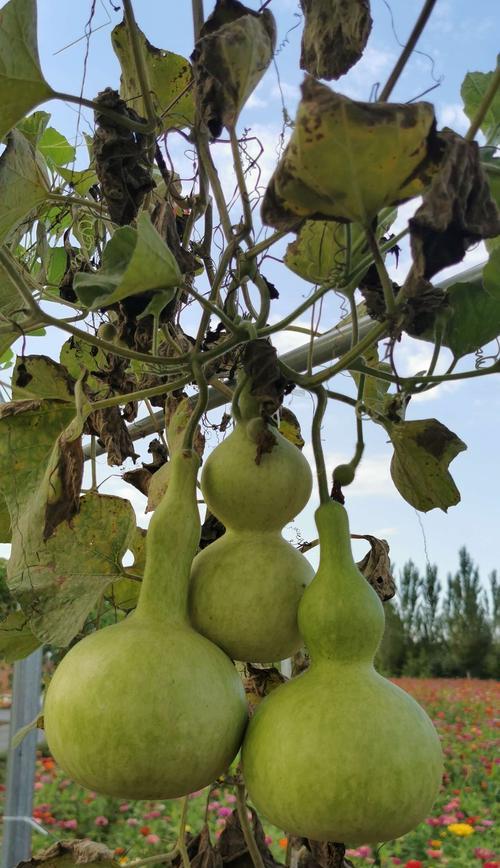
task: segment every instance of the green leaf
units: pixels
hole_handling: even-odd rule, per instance
[[[62,519],[47,537],[45,533],[48,507],[59,495],[59,489],[67,460],[62,457],[73,453],[63,451],[74,436],[74,408],[63,402],[42,400],[14,402],[3,406],[0,411],[0,487],[9,507],[13,529],[11,556],[8,564],[7,583],[29,620],[30,628],[40,641],[66,646],[79,631],[109,582],[123,574],[121,562],[135,528],[135,518],[131,503],[120,498],[90,492],[80,498],[77,511],[69,521]]]
[[[63,167],[59,165],[55,165],[55,170],[70,186],[79,196],[86,196],[91,187],[98,183],[98,177],[94,170],[90,167],[84,170],[77,170]]]
[[[153,225],[148,215],[143,212],[137,222],[137,230],[129,226],[120,227],[105,247],[101,269],[94,274],[82,273],[75,275],[73,286],[82,304],[91,309],[95,309],[112,304],[125,298],[150,291],[158,291],[178,286],[183,281],[178,264],[170,250]]]
[[[407,421],[385,426],[394,447],[394,453],[391,463],[391,476],[396,487],[405,500],[416,509],[425,512],[438,507],[444,511],[460,502],[460,493],[448,469],[450,462],[467,447],[457,436],[441,423],[433,418],[424,420]]]
[[[363,403],[366,407],[368,411],[381,416],[385,416],[387,408],[388,397],[387,393],[391,384],[389,380],[384,380],[376,378],[372,376],[366,375],[363,396]],[[391,373],[392,371],[390,364],[379,361],[378,351],[376,346],[363,354],[363,361],[367,366],[377,369],[382,372]],[[360,374],[351,369],[350,373],[358,386],[360,381]]]
[[[153,297],[143,312],[137,316],[138,320],[142,319],[149,315],[160,316],[165,307],[173,300],[176,292],[175,288],[158,292]]]
[[[49,164],[54,167],[61,166],[76,160],[76,149],[70,145],[65,137],[52,127],[48,127],[43,133],[39,139],[38,144],[38,148]]]
[[[0,158],[0,200],[2,204],[0,212],[0,244],[14,230],[33,209],[40,205],[48,198],[50,185],[45,166],[40,156],[33,148],[26,138],[17,130],[13,130],[7,138],[7,146]]]
[[[43,398],[43,399],[54,399],[74,404],[74,381],[63,366],[51,358],[43,355],[31,355],[17,358],[12,378],[12,401]]]
[[[21,119],[16,127],[28,140],[35,149],[38,145],[38,143],[46,128],[50,120],[51,115],[49,113],[42,111],[37,111],[30,115]]]
[[[433,107],[425,102],[409,104],[367,103],[353,101],[309,77],[302,84],[302,96],[291,138],[265,193],[262,209],[263,222],[276,228],[290,228],[308,218],[355,222],[368,225],[382,208],[403,202],[423,192],[436,168],[431,158],[429,142],[435,123]]]
[[[48,265],[47,270],[47,286],[58,290],[66,270],[68,259],[68,255],[66,249],[63,247],[58,246],[50,248]]]
[[[27,619],[22,611],[17,611],[9,614],[6,619],[0,622],[0,659],[4,660],[8,663],[12,663],[28,656],[40,646],[40,640],[36,637],[28,626]]]
[[[3,359],[4,354],[8,352],[10,346],[20,337],[26,333],[31,333],[38,328],[38,324],[33,324],[32,314],[28,310],[25,300],[17,292],[2,264],[0,262],[0,326],[2,330],[0,334],[0,353]],[[12,263],[22,272],[21,267],[9,253]],[[25,273],[27,281],[30,277]]]
[[[11,543],[11,527],[10,516],[6,501],[2,495],[0,495],[0,543]]]
[[[37,0],[9,0],[0,11],[0,140],[34,107],[52,97],[53,91],[44,78],[40,68],[37,43]]]
[[[461,94],[464,104],[464,110],[471,122],[476,114],[485,93],[492,81],[495,73],[493,71],[488,73],[476,72],[469,72],[465,77],[461,87]],[[500,144],[500,90],[498,90],[481,124],[480,128],[485,135],[487,140],[490,144]],[[497,61],[500,62],[500,54]]]
[[[500,334],[500,283],[498,279],[495,286],[491,280],[489,289],[483,281],[479,280],[473,283],[458,283],[448,288],[448,293],[452,312],[450,318],[446,322],[443,343],[450,348],[456,358],[472,353],[488,343]],[[493,252],[498,260],[500,253],[500,247]]]
[[[104,380],[91,375],[95,373],[109,374],[110,367],[107,356],[103,351],[78,338],[72,337],[62,345],[60,353],[60,362],[75,380],[79,378],[84,371],[88,371],[90,375],[87,379],[87,384],[94,394],[94,398],[98,398],[101,391],[102,397],[109,396],[109,383],[106,378]]]
[[[194,122],[194,104],[192,84],[192,71],[189,61],[180,55],[154,47],[139,29],[138,36],[146,63],[156,111],[161,118],[163,131],[176,127],[192,126]],[[120,95],[142,118],[146,115],[143,98],[139,96],[141,89],[138,81],[135,62],[130,40],[129,28],[124,20],[113,29],[111,36],[113,48],[119,60],[122,72],[120,83]]]

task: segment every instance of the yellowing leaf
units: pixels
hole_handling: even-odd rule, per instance
[[[424,102],[409,104],[364,103],[351,100],[309,77],[302,84],[302,97],[291,138],[266,191],[262,208],[263,222],[278,228],[290,228],[308,218],[355,222],[367,226],[383,207],[400,203],[420,194],[428,183],[434,167],[429,158],[428,139],[434,128],[434,112],[431,104]]]
[[[407,502],[419,510],[425,512],[437,507],[446,512],[449,507],[460,502],[460,493],[448,469],[450,462],[467,447],[457,436],[441,423],[433,419],[400,422],[386,427],[395,450],[391,463],[391,476],[399,492]]]
[[[284,258],[287,267],[304,279],[316,284],[335,283],[341,291],[341,282],[345,279],[346,266],[348,261],[348,238],[346,225],[334,221],[306,220],[298,232],[296,240],[288,245]],[[353,225],[351,235],[351,244],[363,234],[361,227]],[[359,249],[364,252],[363,246]]]
[[[17,130],[12,130],[7,139],[7,147],[0,157],[0,200],[2,204],[0,212],[0,244],[12,232],[33,209],[44,202],[49,194],[49,181],[45,165],[39,154],[33,148],[24,135]]]
[[[180,55],[157,48],[148,41],[142,32],[138,29],[138,37],[143,51],[156,110],[162,121],[162,128],[165,132],[172,127],[192,126],[194,119],[194,102],[192,86],[192,71],[189,61]],[[143,118],[146,113],[137,76],[135,63],[131,45],[129,28],[124,20],[113,29],[111,36],[113,48],[119,60],[122,71],[120,83],[120,96]]]
[[[37,43],[37,0],[9,0],[0,11],[0,140],[14,127],[16,123],[34,107],[44,101],[51,98],[53,91],[44,78],[40,68]]]
[[[4,660],[8,663],[23,659],[29,655],[41,645],[40,641],[29,628],[26,615],[20,611],[16,611],[9,614],[4,620],[0,622],[0,659]]]
[[[78,509],[69,522],[61,519],[57,527],[49,508],[63,502],[68,493],[60,491],[64,470],[61,434],[74,428],[74,409],[70,404],[53,400],[16,401],[2,406],[0,414],[0,488],[9,508],[12,527],[12,546],[7,575],[8,586],[20,604],[32,631],[40,641],[65,646],[76,635],[107,585],[114,578],[122,575],[121,561],[135,527],[135,518],[131,503],[120,498],[90,492],[77,502]],[[48,514],[50,518],[50,536],[45,533]]]
[[[101,268],[95,273],[79,273],[75,275],[73,287],[82,303],[90,309],[98,309],[134,295],[178,286],[183,279],[175,258],[170,250],[153,225],[148,214],[142,213],[137,222],[137,230],[128,225],[119,228],[105,247]]]
[[[28,356],[17,357],[12,379],[12,400],[25,400],[31,398],[45,398],[61,400],[74,404],[74,382],[64,367],[49,357],[32,355]]]

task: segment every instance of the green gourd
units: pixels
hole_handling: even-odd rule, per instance
[[[146,561],[137,610],[120,623],[103,629],[82,640],[63,658],[48,688],[44,709],[44,723],[49,749],[66,773],[83,786],[111,796],[132,799],[161,799],[179,797],[208,785],[229,766],[240,746],[248,715],[244,692],[234,665],[221,650],[192,629],[186,612],[190,564],[198,546],[200,527],[196,498],[196,481],[199,459],[192,451],[180,451],[172,456],[169,486],[152,519],[146,539]]]
[[[226,533],[196,556],[192,566],[190,590],[190,614],[196,629],[221,647],[235,660],[264,663],[284,659],[292,655],[303,644],[297,622],[297,609],[304,590],[315,573],[306,558],[283,538],[281,531],[303,508],[310,496],[312,481],[310,467],[301,452],[274,428],[269,429],[257,414],[258,406],[247,394],[240,405],[241,417],[231,434],[213,450],[205,463],[201,478],[201,489],[209,510],[226,526]],[[271,434],[275,440],[272,450],[260,455],[260,463],[256,463],[258,437]]]
[[[426,713],[408,694],[375,672],[372,661],[384,629],[383,605],[353,562],[347,515],[341,504],[331,501],[320,506],[315,515],[320,538],[320,566],[299,607],[299,624],[311,656],[310,669],[275,690],[259,705],[249,725],[242,750],[243,771],[250,798],[264,817],[290,834],[322,841],[335,841],[354,845],[387,841],[405,834],[429,814],[442,778],[442,755],[438,736]]]

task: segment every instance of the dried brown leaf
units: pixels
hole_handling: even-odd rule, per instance
[[[424,279],[428,281],[439,271],[462,260],[468,248],[482,239],[495,237],[500,234],[500,215],[492,198],[487,178],[481,166],[479,148],[475,141],[469,142],[451,130],[445,129],[438,136],[445,148],[440,169],[434,176],[428,190],[423,196],[423,203],[409,222],[414,267],[410,273],[410,280]]]
[[[71,840],[54,843],[46,849],[39,851],[37,855],[28,861],[21,861],[16,868],[36,868],[41,865],[45,868],[70,868],[75,865],[94,865],[98,863],[108,862],[114,865],[119,865],[114,860],[113,854],[105,844],[84,840]]]
[[[47,501],[45,515],[45,523],[43,536],[44,542],[53,534],[58,525],[64,521],[70,522],[74,515],[78,512],[80,504],[80,493],[83,474],[84,460],[81,437],[74,440],[68,440],[63,432],[59,440],[59,458],[51,483],[52,491],[54,496]]]
[[[356,538],[366,539],[370,545],[370,550],[361,561],[357,563],[357,567],[364,576],[380,598],[383,603],[395,596],[396,590],[396,585],[393,577],[391,573],[391,564],[389,556],[390,547],[386,540],[379,539],[371,535],[352,535]]]
[[[229,865],[233,868],[254,868],[251,856],[248,851],[236,809],[227,819],[225,827],[220,836],[218,846],[224,865]],[[251,825],[256,843],[263,860],[265,868],[272,868],[280,864],[274,858],[265,841],[265,833],[259,818],[255,810],[250,808],[252,818]]]
[[[128,458],[135,460],[139,457],[135,451],[129,431],[118,406],[95,411],[87,418],[86,433],[97,435],[107,453],[107,463],[111,466],[119,466]]]

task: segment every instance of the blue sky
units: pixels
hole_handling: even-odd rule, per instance
[[[464,439],[469,448],[452,463],[452,472],[462,494],[462,503],[445,514],[437,510],[419,516],[397,493],[390,480],[388,466],[391,452],[384,431],[368,422],[365,426],[366,452],[357,479],[346,492],[352,531],[387,537],[394,560],[399,567],[410,557],[423,569],[427,558],[439,565],[441,578],[456,567],[458,546],[466,543],[483,576],[500,564],[496,546],[499,532],[498,490],[500,485],[496,424],[499,417],[500,394],[497,376],[466,383],[442,386],[410,405],[407,418],[437,418]],[[439,126],[448,125],[462,134],[468,125],[461,108],[460,85],[467,70],[489,71],[494,67],[498,44],[498,6],[496,0],[438,0],[428,27],[397,86],[392,98],[399,101],[410,100],[438,82],[439,86],[425,97],[435,103]],[[277,20],[279,35],[276,61],[250,99],[240,120],[240,130],[249,127],[264,145],[263,179],[267,179],[274,165],[282,124],[281,93],[290,116],[294,116],[302,74],[298,67],[301,25],[296,0],[272,0],[271,7]],[[88,0],[39,0],[39,48],[45,77],[56,90],[80,93],[87,40],[72,43],[84,34],[91,4]],[[396,36],[404,43],[418,12],[414,4],[372,0],[373,31],[363,59],[344,79],[332,86],[354,98],[368,100],[376,84],[383,85],[400,51]],[[190,56],[193,41],[189,2],[135,0],[136,20],[154,45]],[[108,0],[96,0],[93,28],[104,25],[91,36],[83,94],[90,98],[106,86],[118,87],[119,68],[110,45],[110,30],[122,18]],[[350,460],[354,444],[354,419],[349,411],[336,404],[330,410],[324,430],[324,446],[330,472],[338,461]],[[262,271],[278,286],[281,296],[272,311],[276,319],[297,305],[311,288],[281,265],[269,259]],[[430,356],[428,344],[406,340],[397,349],[396,357],[402,374],[422,370]],[[72,141],[77,133],[77,106],[52,102],[44,108],[52,112],[52,123]],[[144,499],[121,481],[117,472],[101,464],[100,478],[113,474],[101,490],[130,496],[144,525]],[[300,417],[307,440],[311,403],[309,395],[296,391],[289,404]],[[235,184],[228,151],[222,144],[217,159],[224,187],[229,193]],[[323,307],[319,330],[331,328],[340,316],[340,301],[334,295]],[[56,353],[61,341],[55,334],[29,341],[28,352]],[[304,538],[314,537],[313,501],[295,523]],[[275,342],[280,352],[304,342],[305,336],[287,332]],[[191,164],[183,143],[171,145],[187,178]],[[409,259],[405,251],[394,278],[402,282]],[[486,256],[480,247],[469,254],[468,264],[480,263]],[[92,113],[83,112],[79,130],[91,131]],[[334,388],[351,391],[348,375],[336,379]],[[402,226],[416,205],[402,207],[397,227]],[[463,367],[473,367],[474,358],[468,358]],[[360,557],[365,549],[357,544],[356,552]],[[205,1],[207,15],[213,3]],[[300,324],[310,326],[309,315]],[[254,9],[261,3],[247,0]],[[283,254],[284,244],[275,255]]]

